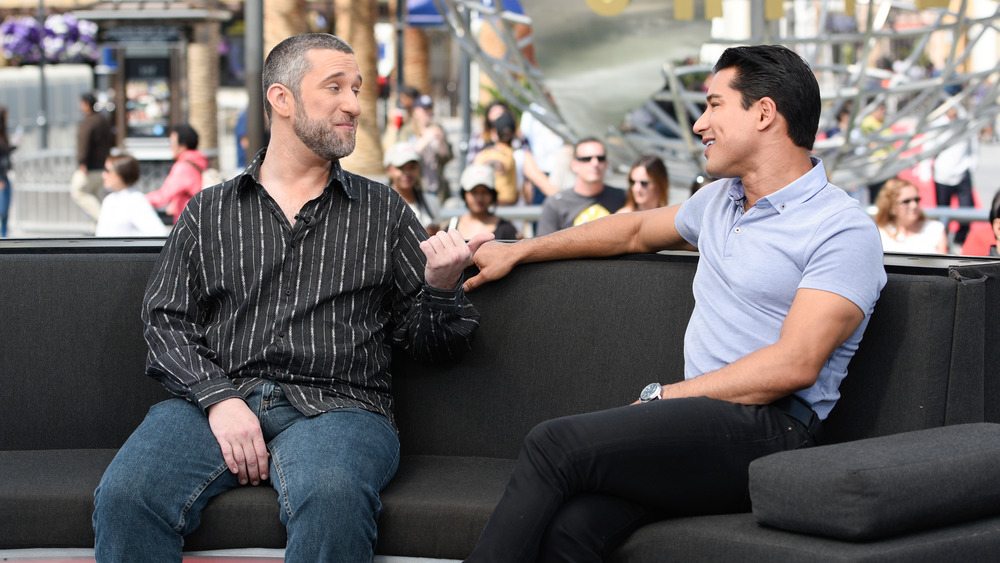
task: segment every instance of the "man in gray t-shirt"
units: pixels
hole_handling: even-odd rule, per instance
[[[604,185],[604,179],[608,166],[605,145],[598,139],[590,137],[578,142],[574,148],[574,158],[571,164],[571,169],[576,175],[576,182],[571,189],[561,191],[545,200],[536,231],[536,236],[540,236],[577,225],[615,213],[625,204],[625,190]]]

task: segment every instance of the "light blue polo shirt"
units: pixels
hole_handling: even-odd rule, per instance
[[[840,396],[838,389],[870,319],[871,312],[886,281],[881,243],[876,225],[854,199],[828,181],[822,162],[814,158],[812,170],[778,191],[762,198],[744,214],[745,191],[739,179],[720,180],[701,189],[680,206],[674,223],[681,236],[699,249],[700,257],[693,285],[696,304],[685,335],[685,377],[689,379],[722,367],[778,340],[781,328],[798,288],[818,289],[841,295],[856,304],[866,316],[852,336],[831,355],[813,386],[796,394],[811,404],[821,419],[825,419]]]

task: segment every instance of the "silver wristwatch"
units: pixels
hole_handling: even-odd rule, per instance
[[[640,393],[640,401],[644,403],[659,399],[661,396],[662,386],[658,383],[654,382],[647,385]]]

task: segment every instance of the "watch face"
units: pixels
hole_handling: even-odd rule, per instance
[[[654,382],[646,386],[642,391],[640,395],[640,400],[643,402],[647,402],[651,400],[659,399],[660,394],[662,388],[660,384]]]

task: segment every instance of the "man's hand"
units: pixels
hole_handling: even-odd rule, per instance
[[[268,479],[269,457],[260,427],[259,421],[243,399],[239,398],[230,398],[210,406],[207,410],[210,427],[219,444],[226,463],[230,471],[237,475],[241,486],[250,483],[256,486],[263,480]]]
[[[473,261],[481,271],[475,276],[467,280],[464,284],[465,291],[469,292],[489,282],[500,279],[507,275],[517,263],[513,250],[514,244],[497,242],[483,245],[475,255]]]
[[[494,235],[490,233],[482,233],[475,236],[467,244],[457,229],[448,231],[441,231],[419,244],[426,257],[425,282],[429,285],[438,289],[449,290],[455,289],[465,268],[472,263],[473,258],[482,244],[493,239]]]

